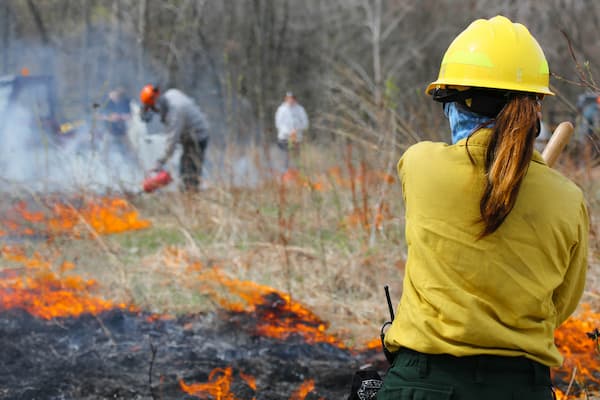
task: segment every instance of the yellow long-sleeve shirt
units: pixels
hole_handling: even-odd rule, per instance
[[[393,323],[385,336],[386,347],[392,351],[405,347],[428,354],[449,354],[457,356],[488,354],[511,356],[524,356],[549,366],[561,365],[562,358],[553,341],[554,330],[575,310],[583,291],[586,276],[589,221],[582,192],[575,184],[545,164],[539,153],[535,153],[522,184],[514,208],[497,231],[481,240],[475,240],[484,225],[480,222],[479,203],[485,181],[483,161],[491,130],[483,129],[474,134],[468,142],[468,148],[477,165],[471,163],[466,150],[466,138],[451,146],[443,143],[421,142],[409,148],[398,162],[398,171],[402,184],[406,211],[406,238],[408,250],[402,297]]]

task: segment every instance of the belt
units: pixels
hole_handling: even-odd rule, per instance
[[[479,355],[458,357],[446,354],[430,354],[422,353],[402,347],[398,352],[395,362],[411,363],[418,367],[419,377],[425,377],[431,372],[438,370],[453,371],[457,374],[464,374],[472,376],[475,382],[481,382],[499,379],[508,383],[511,377],[520,381],[526,380],[537,385],[552,385],[549,367],[524,357],[513,357],[493,355]]]

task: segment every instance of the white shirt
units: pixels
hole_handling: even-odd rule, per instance
[[[278,133],[278,140],[289,140],[292,132],[296,130],[296,140],[301,142],[303,131],[307,129],[309,124],[308,117],[303,107],[296,102],[291,105],[284,101],[278,108],[275,117],[275,123]]]

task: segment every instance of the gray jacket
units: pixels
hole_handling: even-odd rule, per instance
[[[158,106],[161,117],[161,121],[166,125],[167,133],[167,147],[163,156],[158,160],[162,165],[172,156],[178,143],[200,142],[209,138],[208,129],[209,127],[205,116],[193,99],[176,89],[169,89],[159,97]]]

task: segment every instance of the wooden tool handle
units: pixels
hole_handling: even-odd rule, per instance
[[[566,121],[559,124],[553,133],[549,141],[543,151],[542,156],[544,160],[548,166],[552,167],[558,158],[561,152],[565,146],[569,141],[574,131],[574,128],[571,122]]]

